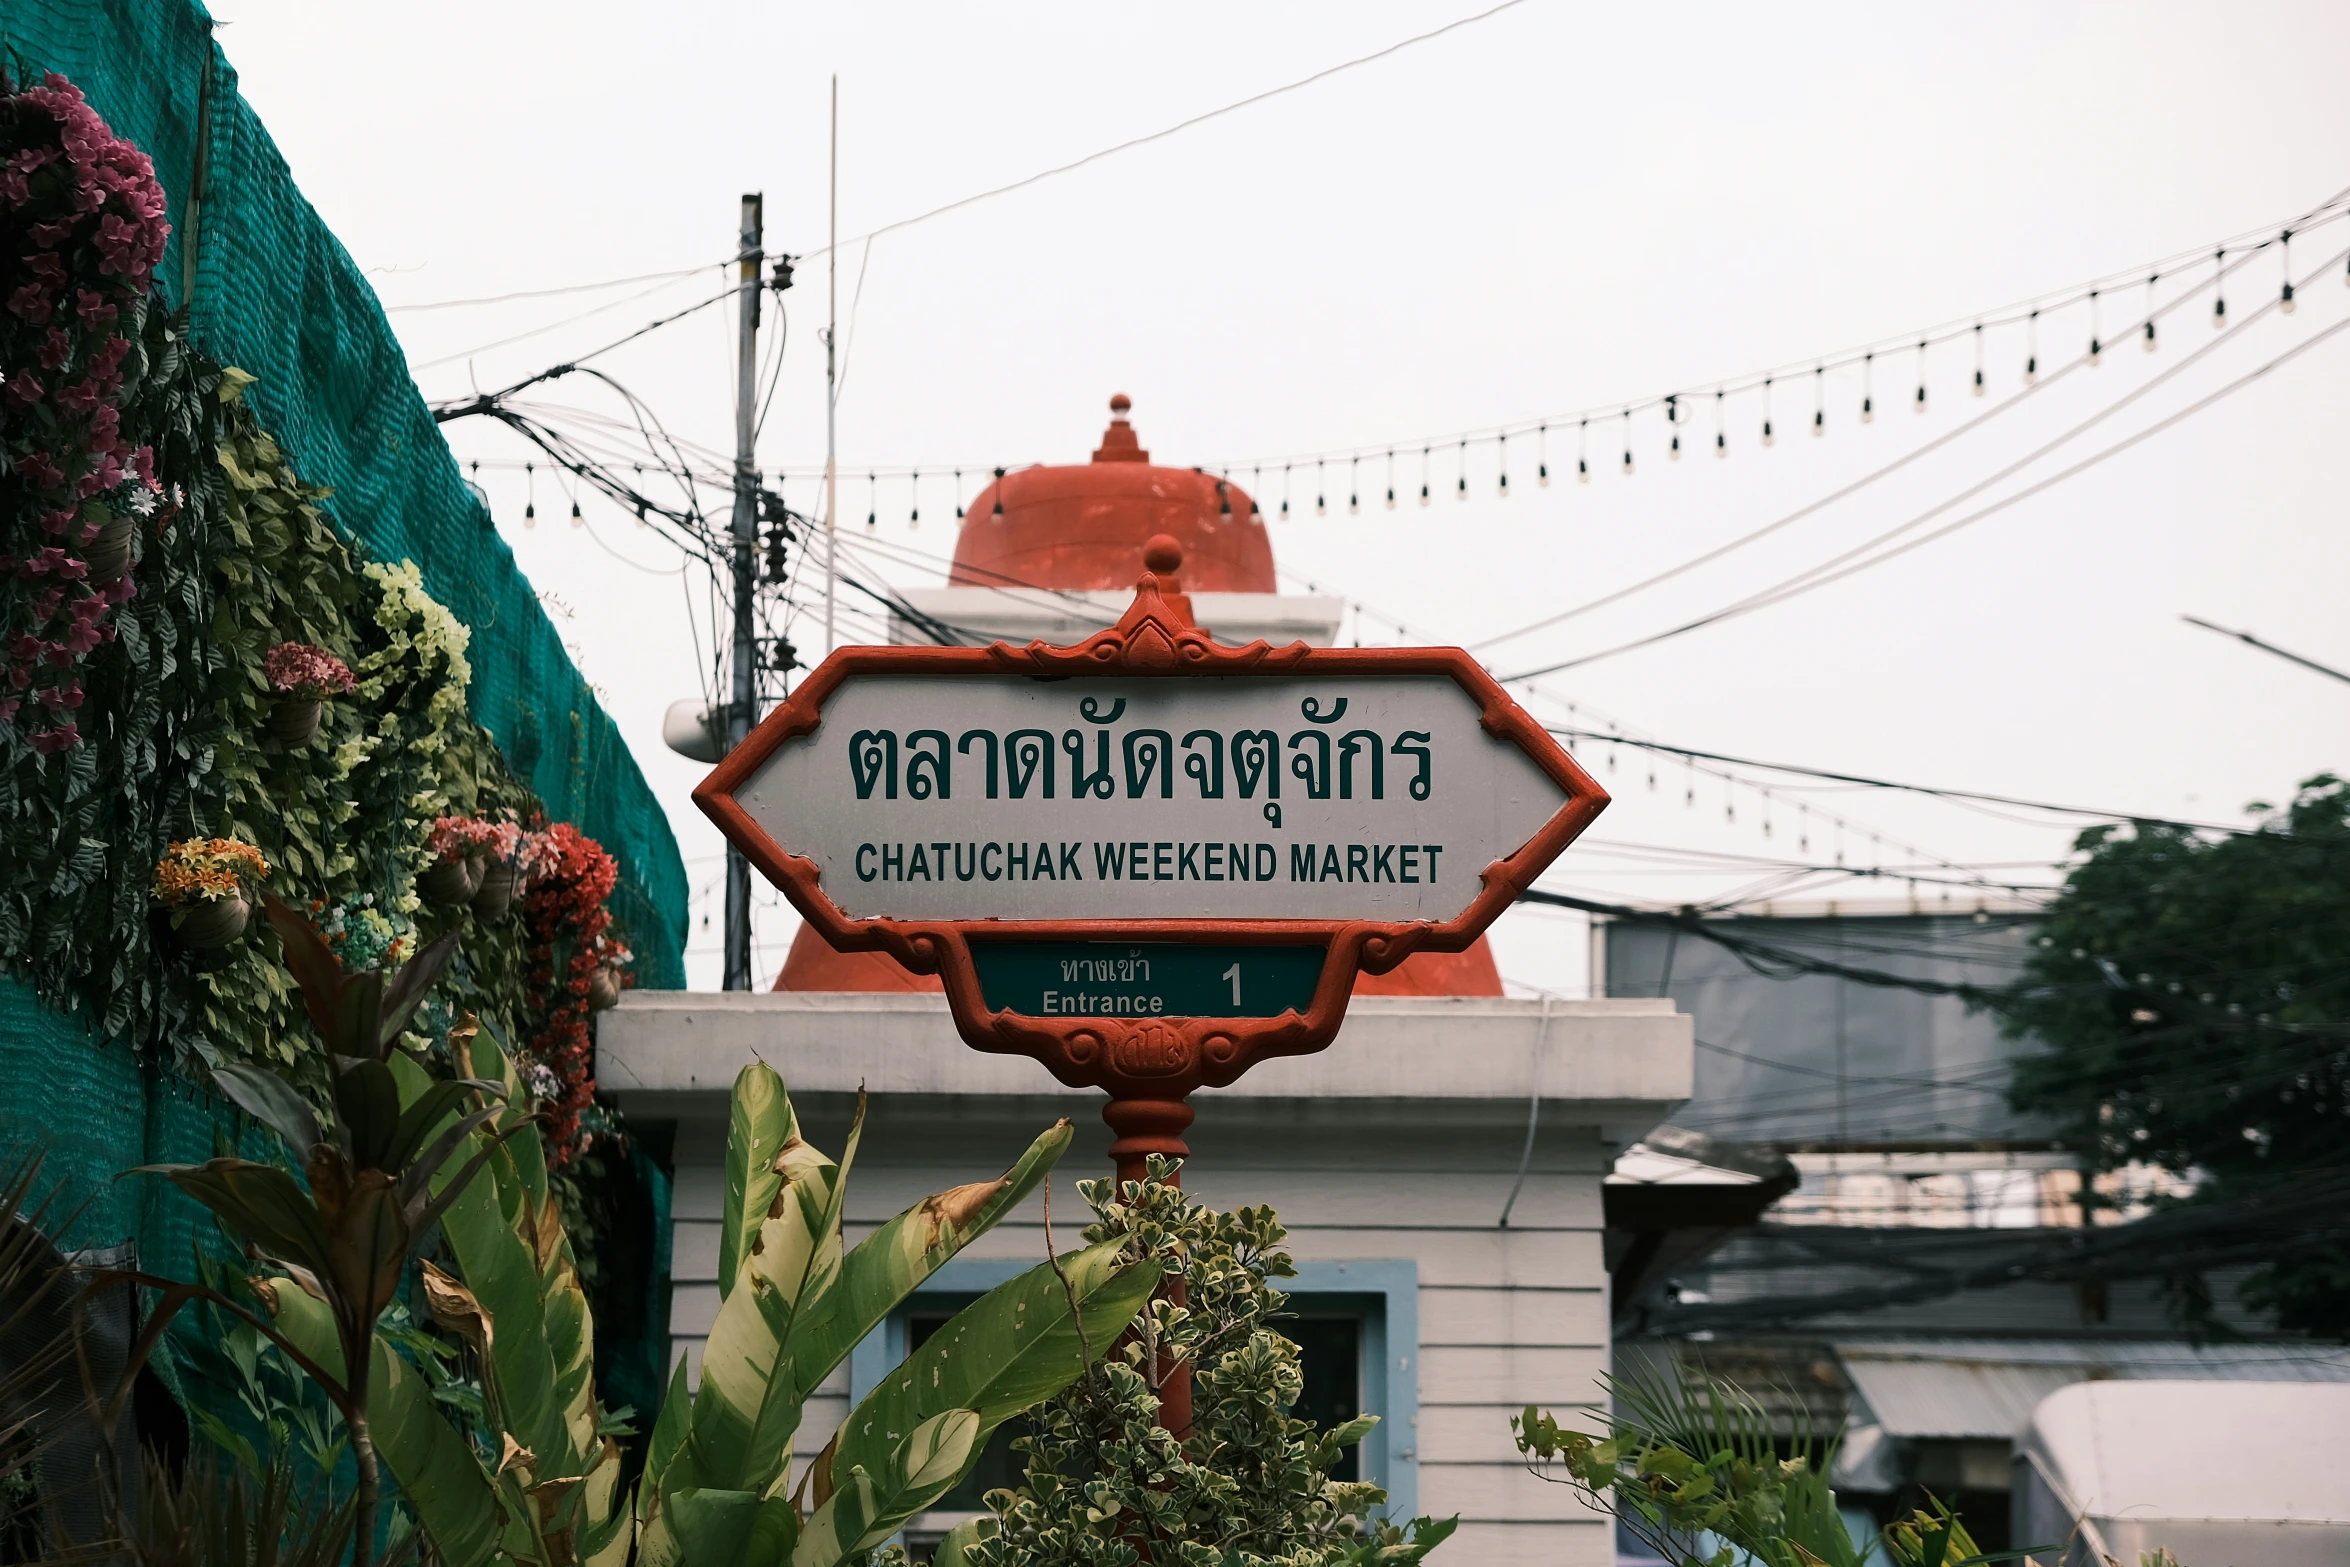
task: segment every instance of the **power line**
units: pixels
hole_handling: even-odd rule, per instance
[[[1000,186],[969,195],[875,229],[808,252],[811,258],[835,248],[858,244],[1036,184],[1142,146],[1172,137],[1186,130],[1295,91],[1483,21],[1522,4],[1525,0],[1502,0],[1499,4],[1338,64],[1326,67],[1309,75],[1194,116],[1157,131],[1138,136]]]
[[[1730,765],[1948,799],[1978,801],[2096,819],[2138,821],[2190,831],[2242,834],[2255,829],[2182,820],[2137,812],[2092,809],[1985,792],[1917,784],[1790,764],[1783,764],[1631,738],[1618,734],[1561,726],[1547,726],[1550,733],[1564,737],[1631,746],[1642,750],[1719,762]]]
[[[1784,602],[1889,561],[2003,511],[2131,449],[2240,390],[2328,340],[2350,325],[2347,317],[2200,399],[2074,464],[1926,534],[1831,571],[1833,561],[1805,570],[1749,597],[1672,628],[1592,653],[1556,662],[1504,678],[1516,681],[1579,667],[1653,645]],[[1947,502],[1841,554],[1836,560],[1843,561],[1889,542],[1947,507]],[[2095,420],[2091,420],[2067,433],[2066,440]]]
[[[732,255],[702,266],[548,288],[508,292],[496,295],[388,305],[382,307],[386,313],[412,313],[464,307],[482,306],[595,291],[637,283],[676,280],[732,263],[736,258]]]

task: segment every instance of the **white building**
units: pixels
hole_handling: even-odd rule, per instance
[[[1467,954],[1422,956],[1359,988],[1344,1029],[1323,1054],[1263,1063],[1234,1087],[1197,1093],[1185,1187],[1216,1206],[1271,1203],[1288,1226],[1301,1275],[1290,1286],[1308,1376],[1307,1411],[1328,1422],[1363,1410],[1383,1417],[1357,1462],[1390,1491],[1397,1514],[1461,1515],[1461,1532],[1440,1556],[1463,1563],[1612,1563],[1611,1529],[1520,1466],[1508,1421],[1524,1404],[1592,1405],[1611,1354],[1602,1185],[1616,1154],[1666,1117],[1691,1092],[1691,1024],[1665,999],[1547,1002],[1506,998],[1482,942]],[[1098,1093],[1064,1089],[1034,1062],[973,1052],[959,1041],[936,985],[874,954],[840,955],[804,929],[770,994],[629,993],[600,1025],[599,1078],[638,1127],[674,1127],[672,1346],[691,1360],[714,1318],[727,1092],[739,1068],[756,1057],[782,1072],[816,1143],[836,1152],[861,1084],[871,1100],[846,1214],[853,1239],[930,1191],[997,1173],[1052,1119],[1071,1118],[1079,1140],[1053,1180],[1056,1241],[1066,1249],[1086,1217],[1073,1183],[1110,1172]],[[982,491],[970,506],[949,587],[912,595],[892,626],[901,639],[1075,637],[1117,618],[1151,534],[1175,535],[1198,619],[1219,634],[1329,640],[1340,605],[1275,593],[1269,541],[1249,496],[1210,475],[1149,465],[1117,400],[1104,446],[1090,465],[1023,470]],[[836,1377],[808,1426],[822,1432],[943,1312],[1045,1255],[1041,1195],[943,1270]],[[956,1516],[942,1510],[908,1531],[917,1540]]]

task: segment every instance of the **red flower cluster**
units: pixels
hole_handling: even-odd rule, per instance
[[[553,1072],[560,1089],[545,1107],[554,1122],[548,1139],[550,1162],[560,1168],[585,1149],[581,1115],[593,1106],[595,1086],[588,1020],[590,978],[613,957],[607,934],[612,919],[606,904],[617,882],[617,864],[611,855],[569,823],[557,823],[531,835],[522,853],[527,876],[522,903],[529,969],[526,981],[537,1005],[539,1027],[528,1043],[532,1055]]]
[[[164,196],[147,155],[114,135],[71,83],[52,72],[41,86],[0,96],[0,323],[0,395],[9,475],[0,481],[0,722],[14,722],[43,753],[67,749],[80,738],[71,714],[83,698],[75,666],[114,632],[109,617],[136,589],[126,571],[93,580],[86,551],[110,522],[167,521],[149,447],[128,444],[116,405],[131,339],[118,329],[145,295],[168,234]]]
[[[263,656],[263,673],[272,692],[296,700],[320,700],[350,692],[356,683],[353,673],[343,661],[320,647],[289,641],[272,646]]]

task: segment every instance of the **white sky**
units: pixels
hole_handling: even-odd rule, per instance
[[[1265,454],[1398,442],[1398,490],[1416,496],[1421,437],[1684,391],[1693,447],[1711,444],[1713,383],[1986,312],[2280,221],[2350,186],[2350,9],[2332,5],[1606,6],[1532,0],[1483,23],[1097,166],[896,234],[843,258],[843,470],[1084,460],[1119,389],[1158,461],[1219,465]],[[765,190],[771,250],[823,244],[826,77],[842,77],[841,231],[850,236],[1324,68],[1478,9],[1472,0],[1320,4],[455,5],[343,7],[219,0],[223,44],[305,190],[393,306],[713,264],[731,252],[740,192]],[[2179,623],[2187,611],[2347,666],[2343,335],[2141,446],[1940,542],[1785,605],[1545,682],[1635,734],[1704,749],[1955,787],[2222,821],[2341,759],[2350,688]],[[1929,411],[1914,417],[1915,352],[1879,362],[1875,423],[1858,424],[1858,374],[1828,377],[1828,438],[1810,440],[1811,376],[1781,386],[1766,452],[1757,397],[1730,400],[1731,459],[1665,462],[1661,421],[1636,422],[1637,476],[1621,476],[1617,424],[1593,436],[1593,483],[1573,484],[1574,435],[1552,432],[1550,489],[1534,487],[1531,443],[1512,443],[1512,499],[1495,497],[1492,450],[1472,451],[1466,505],[1440,450],[1433,506],[1312,517],[1310,469],[1274,542],[1281,566],[1443,640],[1471,641],[1661,570],[1826,493],[1993,405],[1964,396],[1973,351],[1957,344],[1928,356]],[[1680,768],[1581,748],[1620,800],[1548,883],[1609,898],[1715,897],[1769,874],[1721,857],[1832,862],[1836,834],[1816,817],[1799,851],[1797,803],[1849,815],[1848,861],[1913,862],[1908,844],[1997,880],[2044,880],[2070,829],[1908,797],[1775,786],[1767,838],[1761,794],[1701,777],[1693,807]],[[596,498],[580,531],[543,469],[528,531],[519,439],[479,420],[449,432],[669,811],[698,891],[717,885],[720,843],[686,798],[701,769],[660,748],[661,709],[700,688],[680,580],[619,565],[613,552],[666,571],[676,556]],[[1493,653],[1501,672],[1608,647],[1736,599],[1945,500],[2211,341],[2208,292],[2163,321],[2160,353],[2115,352],[1904,472],[1703,571]],[[394,316],[428,397],[502,385],[716,291],[716,270],[671,285]],[[685,437],[730,446],[731,325],[714,309],[599,361]],[[2078,459],[2350,317],[2340,264],[2277,312],[2006,488]],[[822,461],[822,266],[788,297],[793,331],[760,459],[770,470]],[[1495,931],[1506,976],[1578,992],[1586,981],[1581,920],[1527,911]],[[939,480],[909,533],[905,481],[882,481],[880,545],[946,553],[954,501]],[[2020,387],[2022,331],[1985,333],[1993,393]],[[2228,287],[2231,320],[2276,294],[2273,250]],[[2090,328],[2082,308],[2043,319],[2044,359],[2077,356]],[[697,897],[690,974],[717,983],[715,904]],[[2350,246],[2340,220],[2292,246],[2299,272]],[[778,908],[761,921],[761,977],[779,964],[793,918]],[[1704,855],[1695,872],[1628,857],[1627,843]],[[2106,331],[2141,315],[2142,285],[2105,301]],[[861,544],[868,489],[860,475],[841,501]],[[610,409],[574,383],[544,400]],[[612,305],[500,349],[477,347]]]

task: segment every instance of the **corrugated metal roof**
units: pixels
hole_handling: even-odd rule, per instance
[[[2075,1383],[2112,1380],[2214,1380],[2244,1382],[2350,1383],[2350,1349],[2284,1344],[2229,1344],[2198,1347],[2179,1341],[2113,1341],[1907,1339],[1834,1341],[1834,1351],[1870,1415],[1892,1435],[1905,1438],[2010,1439],[2023,1429],[2043,1397]]]

